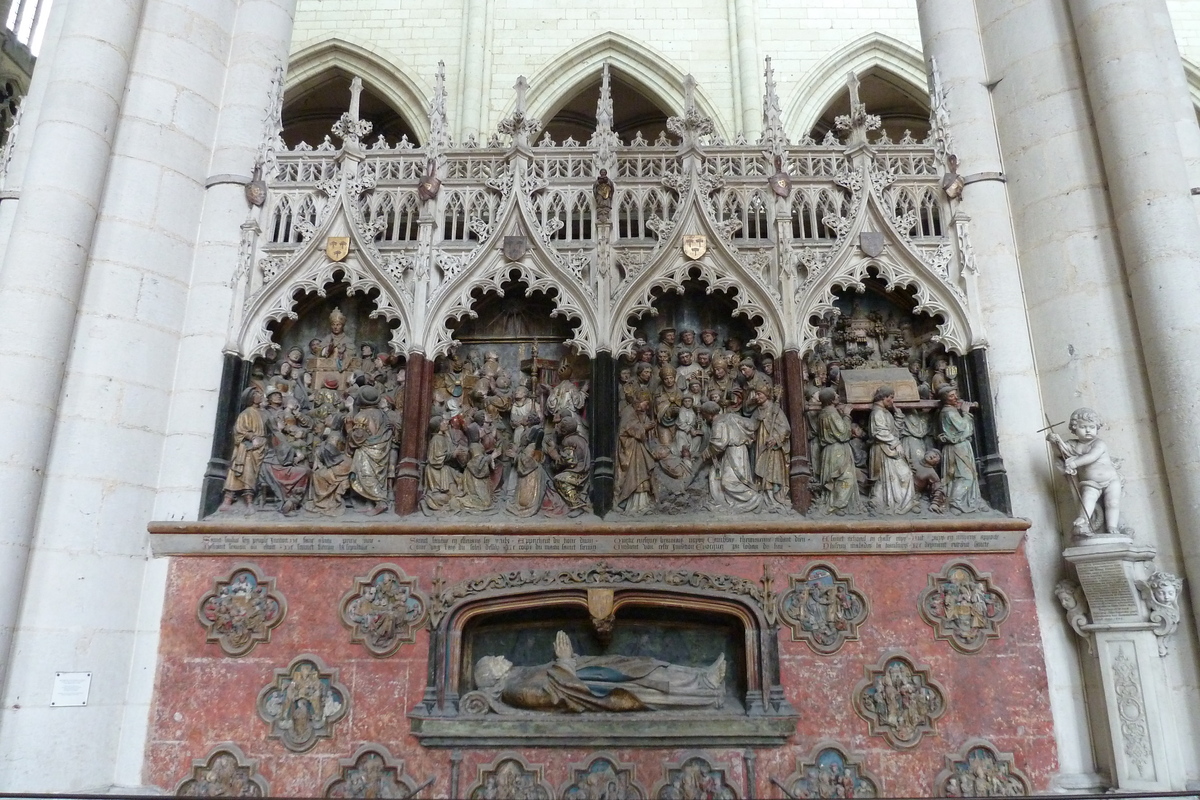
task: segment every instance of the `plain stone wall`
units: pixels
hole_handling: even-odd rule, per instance
[[[739,68],[734,49],[752,45],[757,53],[752,105],[761,116],[763,57],[772,56],[782,102],[786,109],[801,79],[834,58],[838,51],[865,37],[884,36],[919,53],[920,41],[915,4],[909,0],[704,0],[686,5],[619,0],[604,4],[560,3],[549,13],[546,4],[532,0],[425,0],[299,0],[293,54],[331,38],[340,38],[372,51],[421,86],[431,86],[438,60],[446,60],[451,130],[461,130],[460,93],[465,83],[478,88],[482,110],[480,128],[491,132],[514,105],[513,83],[523,73],[531,83],[531,110],[551,112],[574,93],[564,85],[539,108],[539,91],[561,67],[578,63],[570,52],[610,32],[649,62],[662,61],[660,84],[647,87],[671,99],[679,94],[670,87],[671,79],[691,72],[699,83],[700,100],[714,113],[719,130],[730,137],[742,130],[755,130],[739,110]],[[477,83],[465,81],[468,6],[474,16],[481,7],[489,20],[484,35],[484,70]],[[737,6],[747,6],[755,25],[735,25]],[[593,55],[589,79],[597,76],[603,55]],[[822,108],[832,97],[818,97],[810,101]],[[657,130],[644,132],[648,139],[657,135]]]
[[[1183,56],[1195,65],[1200,66],[1200,5],[1192,0],[1166,0],[1181,52]]]

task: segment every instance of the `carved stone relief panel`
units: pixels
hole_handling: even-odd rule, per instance
[[[891,746],[900,749],[915,747],[925,733],[934,733],[936,720],[946,711],[946,696],[944,688],[929,676],[929,667],[915,664],[910,656],[898,651],[887,653],[876,665],[865,667],[866,676],[854,689],[853,700],[856,711],[868,722],[871,734],[883,736]]]
[[[804,641],[816,652],[825,655],[837,652],[846,641],[858,639],[858,628],[866,619],[869,610],[866,598],[854,588],[852,578],[841,578],[832,565],[819,563],[811,565],[803,575],[789,575],[789,588],[779,600],[780,616],[791,629],[793,641]]]
[[[1023,796],[1031,793],[1030,780],[1015,766],[1013,754],[999,752],[995,746],[983,739],[974,739],[967,742],[959,753],[946,756],[946,768],[941,771],[934,780],[934,789],[938,797],[1000,797]]]
[[[656,800],[684,800],[684,798],[702,798],[706,800],[738,800],[739,795],[730,782],[728,768],[724,765],[715,765],[705,755],[690,755],[678,762],[667,764],[665,777],[654,789],[653,795]]]
[[[259,715],[269,726],[269,737],[277,739],[288,749],[294,752],[304,752],[312,748],[319,740],[333,735],[333,726],[346,715],[349,704],[348,689],[338,681],[338,670],[326,668],[323,662],[315,655],[300,655],[286,667],[274,670],[274,680],[260,691],[256,705]]]
[[[344,595],[339,607],[342,621],[351,631],[351,641],[365,646],[372,655],[385,657],[396,652],[402,644],[415,641],[416,631],[422,627],[427,619],[429,605],[427,597],[417,589],[417,580],[407,576],[401,568],[392,564],[385,564],[375,568],[368,576],[356,578],[354,587]]]
[[[372,517],[388,510],[402,424],[406,377],[405,359],[389,350],[390,329],[384,321],[372,317],[374,304],[361,294],[350,294],[343,284],[327,289],[328,297],[309,297],[297,307],[297,319],[281,321],[270,352],[252,363],[248,383],[238,401],[230,461],[218,514],[252,514],[259,511],[341,517],[348,511]]]
[[[990,512],[981,496],[974,442],[980,407],[961,398],[958,362],[944,348],[936,318],[912,310],[919,305],[907,290],[889,289],[882,280],[868,278],[865,292],[843,294],[816,323],[817,344],[804,358],[804,388],[818,512],[839,515],[954,514]]]
[[[782,402],[782,387],[773,356],[750,344],[754,329],[733,315],[734,305],[724,292],[707,293],[702,283],[689,279],[680,283],[680,296],[664,293],[638,323],[636,347],[617,364],[617,451],[615,508],[626,515],[707,513],[736,514],[790,511],[788,467],[791,452],[790,423]]]
[[[269,795],[269,786],[265,779],[257,773],[257,762],[248,758],[235,743],[224,743],[214,748],[206,758],[194,761],[191,775],[179,783],[175,791],[175,796],[218,797],[264,797]]]
[[[539,766],[531,766],[519,755],[509,753],[500,755],[490,764],[480,766],[476,783],[472,786],[467,795],[470,800],[551,800],[554,791],[543,779],[543,768]]]
[[[928,576],[928,587],[921,593],[918,603],[922,618],[934,628],[936,639],[948,641],[956,650],[968,654],[978,653],[989,639],[999,638],[999,626],[1008,616],[1010,605],[1006,595],[992,583],[990,574],[977,572],[969,562],[953,561],[944,566],[940,573]]]
[[[634,781],[634,765],[618,761],[614,756],[604,754],[593,757],[590,762],[570,765],[569,779],[558,795],[564,800],[606,800],[618,798],[622,800],[644,800],[647,796],[646,790]]]
[[[226,654],[234,657],[246,655],[260,642],[269,642],[272,630],[282,622],[286,614],[287,606],[285,597],[275,590],[275,578],[264,578],[256,566],[244,563],[235,567],[227,574],[214,580],[213,589],[202,597],[197,608],[198,619],[207,632],[207,641],[216,642]]]
[[[420,784],[405,772],[404,762],[395,760],[386,748],[377,744],[366,744],[359,748],[350,758],[339,760],[340,771],[327,782],[321,796],[328,798],[390,798],[394,800],[407,800],[434,781],[433,777]]]
[[[483,306],[480,323],[466,327],[467,342],[436,363],[421,506],[426,514],[512,515],[521,519],[536,516],[578,516],[591,512],[590,487],[592,461],[587,403],[590,392],[590,361],[563,344],[567,336],[546,339],[556,326],[540,327],[539,313],[553,312],[534,303],[512,307],[499,301]]]
[[[792,798],[819,798],[823,800],[830,798],[874,798],[879,796],[881,783],[862,766],[862,756],[851,756],[845,749],[833,742],[828,741],[817,744],[807,760],[797,762],[796,772],[786,778],[781,785]]]

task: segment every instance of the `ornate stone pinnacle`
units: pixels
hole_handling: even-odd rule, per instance
[[[347,146],[354,146],[359,144],[363,138],[369,134],[372,128],[372,122],[360,119],[360,98],[363,88],[363,84],[360,76],[355,76],[352,80],[350,86],[351,100],[349,110],[341,115],[331,128],[331,132],[343,140],[343,144]]]
[[[856,74],[850,71],[847,75],[847,82],[850,98],[850,114],[835,116],[835,128],[849,132],[847,144],[851,145],[867,143],[866,135],[868,131],[878,129],[882,126],[880,116],[867,114],[865,104],[860,101],[859,90],[861,83]]]
[[[774,78],[774,73],[770,56],[765,58],[765,86],[763,120],[763,132],[759,142],[771,157],[782,157],[785,148],[789,143],[783,128],[781,107]]]
[[[517,96],[514,110],[511,115],[502,120],[498,128],[499,132],[512,137],[514,149],[528,149],[530,145],[530,139],[542,126],[541,121],[535,118],[527,116],[526,95],[529,85],[525,77],[521,74],[514,85]]]
[[[614,120],[614,113],[610,85],[610,74],[608,62],[603,63],[600,93],[597,105],[597,132],[611,131]]]
[[[681,139],[681,152],[699,148],[701,136],[712,136],[715,132],[715,126],[712,119],[700,113],[696,106],[695,95],[697,83],[693,75],[689,74],[684,79],[685,99],[685,111],[683,116],[673,116],[667,119],[667,129]]]
[[[449,147],[449,137],[447,131],[447,116],[446,112],[447,100],[445,84],[445,61],[439,61],[435,77],[435,86],[430,108],[430,138],[426,148],[427,155],[430,160],[436,161],[441,159],[443,151]]]

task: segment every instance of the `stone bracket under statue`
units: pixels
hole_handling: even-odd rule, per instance
[[[1064,559],[1075,567],[1079,583],[1064,579],[1055,590],[1075,631],[1087,640],[1089,654],[1098,659],[1112,749],[1115,788],[1126,791],[1181,790],[1185,788],[1172,694],[1162,656],[1167,654],[1167,641],[1178,625],[1180,580],[1171,574],[1152,569],[1156,548],[1135,544],[1126,536],[1089,536],[1063,552]]]
[[[798,717],[780,686],[775,592],[769,575],[760,581],[684,570],[650,570],[610,567],[602,563],[589,568],[570,570],[533,570],[480,577],[434,590],[431,608],[431,674],[423,700],[409,712],[414,737],[429,747],[584,746],[779,746],[795,732]],[[515,659],[549,662],[515,666],[498,652],[514,626],[525,645],[541,623],[546,652],[509,649]],[[715,623],[725,637],[708,636],[704,655],[671,646],[672,636],[686,638],[689,623],[699,631]],[[577,653],[575,649],[590,642],[593,653]],[[712,650],[717,640],[726,642],[720,652]],[[560,628],[551,644],[549,633]]]

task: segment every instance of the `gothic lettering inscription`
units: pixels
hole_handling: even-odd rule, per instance
[[[1140,613],[1133,587],[1130,583],[1120,562],[1102,562],[1077,564],[1079,579],[1092,612],[1093,622],[1098,623],[1119,621],[1140,618]]]
[[[231,554],[236,555],[310,555],[353,554],[399,556],[408,555],[564,555],[763,554],[866,554],[954,552],[959,553],[1014,552],[1024,534],[1020,531],[950,533],[912,532],[889,534],[822,534],[818,533],[708,534],[667,535],[657,534],[529,534],[523,535],[487,534],[466,535],[416,534],[363,535],[359,534],[298,535],[221,533],[207,534],[157,533],[152,538],[155,555]]]

